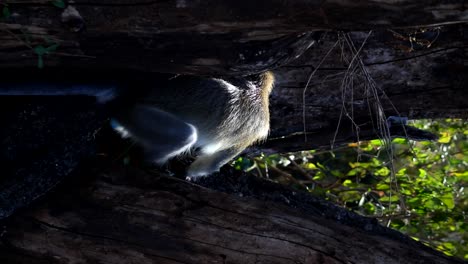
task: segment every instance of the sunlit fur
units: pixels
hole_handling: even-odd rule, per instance
[[[130,116],[124,117],[122,123],[134,138],[142,144],[153,160],[161,163],[174,156],[184,152],[191,148],[199,149],[198,156],[188,169],[188,176],[195,177],[209,174],[217,170],[249,146],[254,143],[266,138],[269,131],[269,102],[268,98],[274,84],[274,75],[270,72],[266,72],[251,80],[240,78],[222,79],[181,76],[167,82],[161,87],[156,87],[137,103],[138,107],[145,110],[142,114],[137,110]],[[183,138],[182,142],[166,149],[160,146],[171,141],[175,138]],[[149,114],[151,108],[170,113],[162,116]],[[165,125],[169,120],[172,127]],[[155,132],[159,138],[155,139],[155,135],[151,131]],[[170,119],[172,115],[176,117],[174,120]],[[192,130],[186,126],[195,127]],[[136,121],[130,118],[141,119]]]

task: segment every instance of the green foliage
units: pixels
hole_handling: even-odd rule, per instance
[[[37,55],[38,61],[37,65],[41,70],[44,66],[44,56],[53,52],[56,51],[60,44],[46,36],[41,37],[39,40],[33,38],[31,34],[27,29],[20,27],[19,30],[21,34],[16,33],[8,30],[4,30],[16,39],[20,41],[36,55]],[[5,4],[3,10],[8,6]]]
[[[53,5],[59,8],[63,8],[61,9],[65,8],[66,5],[64,1],[62,0],[53,0],[51,1]]]
[[[413,125],[440,135],[438,142],[415,142],[399,138],[393,140],[391,144],[384,144],[379,140],[355,143],[332,151],[306,151],[281,155],[263,156],[250,161],[243,159],[236,160],[237,168],[251,170],[262,176],[267,176],[279,182],[307,190],[363,215],[377,218],[382,224],[403,232],[449,255],[455,255],[468,260],[468,196],[466,190],[468,179],[468,121],[447,119],[435,121],[416,121]],[[249,164],[242,167],[238,164]]]
[[[44,45],[38,45],[33,48],[34,53],[38,56],[38,68],[42,69],[44,67],[43,56],[50,53],[51,52],[55,51],[58,47],[60,45],[56,43],[52,43],[54,44],[51,44],[47,47],[42,46]]]
[[[2,9],[2,14],[0,18],[4,19],[8,19],[11,15],[10,9],[9,9],[8,5],[4,5]]]

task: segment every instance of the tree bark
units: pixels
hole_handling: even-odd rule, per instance
[[[380,125],[391,115],[416,118],[455,117],[468,118],[468,103],[466,99],[467,75],[467,12],[463,1],[452,1],[448,4],[406,1],[142,1],[77,1],[62,10],[46,0],[19,1],[6,1],[10,16],[2,18],[0,25],[0,70],[2,79],[17,73],[23,80],[39,75],[48,80],[90,78],[85,69],[100,80],[118,78],[122,71],[155,72],[206,75],[246,75],[272,68],[277,76],[277,84],[271,98],[271,137],[265,144],[249,149],[250,153],[294,151],[385,135]],[[86,188],[72,184],[34,208],[7,220],[2,237],[0,260],[10,263],[78,263],[82,262],[165,263],[263,263],[453,263],[457,262],[382,227],[371,221],[314,199],[261,181],[243,187],[244,176],[223,180],[220,176],[204,183],[208,187],[253,197],[249,198],[215,192],[173,179],[134,172],[127,176],[120,170],[102,176]],[[0,191],[3,204],[12,203],[2,214],[8,215],[14,210],[30,202],[54,186],[92,149],[90,136],[107,115],[89,115],[91,108],[73,110],[71,105],[57,109],[51,104],[40,105],[50,113],[60,112],[61,117],[51,121],[38,113],[33,106],[17,113],[33,130],[29,134],[40,134],[37,145],[53,147],[47,156],[32,155],[29,164],[21,164],[25,185],[11,184],[14,188]],[[18,127],[13,125],[3,130],[15,144],[21,146],[23,134],[14,132]],[[49,141],[60,142],[63,138],[72,140],[63,148]],[[338,32],[318,33],[329,29],[355,30],[349,33]],[[296,57],[311,47],[306,54],[294,61]],[[37,70],[43,61],[46,70]],[[110,73],[110,78],[101,76],[103,72]],[[19,126],[25,134],[27,127]]]
[[[270,138],[266,143],[248,150],[253,155],[263,152],[283,152],[324,147],[360,140],[372,139],[383,136],[385,132],[380,126],[391,116],[407,117],[411,119],[432,118],[468,118],[468,102],[465,98],[468,77],[467,60],[467,26],[463,24],[422,30],[408,29],[382,30],[350,33],[330,32],[319,35],[304,35],[300,42],[313,37],[315,43],[299,58],[292,60],[295,55],[304,51],[293,46],[293,57],[282,57],[283,62],[291,61],[287,64],[273,69],[277,80],[270,100],[271,122]],[[1,70],[4,75],[3,80],[9,76],[14,79],[19,74],[30,80],[40,77],[46,80],[82,80],[116,82],[122,76],[135,74],[134,72],[114,69],[76,69],[73,64],[69,68],[61,69],[50,67],[41,70],[27,68],[17,69],[13,68]],[[291,43],[281,42],[272,49],[285,53]],[[145,78],[152,78],[155,74],[139,72]],[[268,65],[260,58],[256,62],[262,65]],[[362,46],[359,53],[355,51]],[[138,63],[143,65],[147,60]],[[396,136],[407,136],[401,133]]]
[[[298,59],[289,64],[275,70],[277,78],[277,84],[271,97],[271,128],[270,140],[260,147],[261,151],[281,152],[332,146],[333,142],[337,144],[380,137],[385,133],[377,124],[390,116],[407,117],[411,119],[433,118],[468,118],[468,101],[465,100],[468,86],[468,67],[467,54],[468,48],[467,29],[465,25],[439,28],[432,32],[435,42],[425,46],[410,42],[402,37],[416,36],[422,33],[409,32],[398,30],[392,31],[388,30],[368,32],[328,33],[321,40],[320,44],[314,46]],[[356,49],[362,48],[358,54],[349,45],[354,45]],[[384,113],[379,115],[379,108]]]
[[[434,2],[420,1],[416,3],[412,1],[317,1],[239,1],[235,0],[223,1],[140,1],[130,0],[108,1],[104,0],[90,1],[75,1],[64,9],[54,6],[50,0],[34,0],[30,1],[4,1],[12,14],[0,24],[0,67],[35,67],[38,63],[38,47],[56,47],[42,55],[46,67],[121,68],[149,71],[206,75],[228,75],[249,74],[283,65],[300,53],[313,42],[313,38],[303,32],[322,30],[339,29],[353,30],[443,25],[467,22],[467,11],[463,0]]]
[[[375,31],[368,36],[368,32],[328,33],[303,56],[287,65],[274,69],[278,81],[271,97],[271,131],[269,139],[263,144],[249,148],[244,154],[273,153],[312,149],[367,139],[382,137],[386,132],[379,128],[378,121],[392,115],[403,116],[416,119],[446,117],[468,118],[468,103],[466,99],[467,76],[466,49],[466,25],[454,25],[430,30],[428,35],[415,30]],[[1,103],[2,138],[7,138],[1,142],[0,163],[17,180],[8,185],[14,187],[5,191],[4,176],[0,196],[0,218],[6,217],[17,208],[24,206],[47,191],[68,174],[84,155],[92,155],[94,150],[92,136],[109,115],[88,102],[78,99],[65,101],[61,99],[44,101],[38,99],[15,105],[11,99],[5,98]],[[48,67],[44,69],[2,69],[2,81],[8,78],[15,80],[34,80],[38,78],[50,81],[63,81],[82,80],[115,82],[122,76],[136,74],[131,71],[88,70],[68,68],[64,69]],[[353,42],[357,48],[365,44],[358,55],[348,46]],[[343,85],[343,80],[353,80],[354,86]],[[47,150],[47,155],[37,155],[37,149]],[[411,129],[407,127],[397,136],[404,136]],[[380,105],[385,115],[377,116]],[[376,83],[372,89],[365,84]],[[306,84],[312,73],[311,80],[306,90]],[[431,45],[425,44],[424,40],[431,40]],[[407,40],[411,37],[417,40],[412,42]],[[363,66],[357,68],[362,59]],[[351,64],[351,59],[359,58]],[[57,129],[66,125],[67,129]],[[69,142],[60,146],[59,142]],[[34,188],[27,188],[28,184]]]
[[[270,183],[244,175],[237,175],[225,180],[218,174],[211,182],[221,189],[228,189],[236,185],[238,195],[229,195],[197,186],[187,182],[164,176],[150,175],[120,168],[102,175],[86,188],[73,183],[48,199],[45,203],[13,217],[5,224],[0,251],[0,260],[5,263],[240,263],[463,263],[447,257],[419,243],[380,226],[374,221],[354,214],[300,192],[294,192]],[[249,197],[239,197],[242,188],[244,195],[266,192],[271,196],[256,197],[264,201]],[[205,184],[210,184],[210,179],[205,179]],[[223,172],[231,175],[237,173]]]

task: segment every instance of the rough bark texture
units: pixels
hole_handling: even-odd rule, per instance
[[[0,70],[2,80],[7,76],[29,80],[38,74],[49,80],[86,78],[115,81],[122,71],[135,70],[149,74],[156,72],[207,75],[244,75],[274,68],[278,81],[271,99],[272,127],[270,140],[249,152],[268,151],[290,151],[352,141],[358,138],[374,138],[384,133],[378,124],[391,114],[411,117],[467,117],[467,11],[464,1],[315,1],[75,1],[75,5],[62,9],[45,0],[27,1],[6,1],[11,15],[0,21]],[[307,196],[266,183],[244,186],[241,178],[207,180],[203,183],[211,188],[257,198],[263,201],[215,192],[173,179],[132,172],[128,177],[121,170],[103,176],[84,188],[73,182],[43,204],[9,219],[1,236],[0,261],[10,263],[210,263],[457,263],[429,249],[379,226],[375,223]],[[82,156],[92,152],[94,142],[89,137],[107,115],[91,115],[94,106],[77,108],[65,102],[36,102],[17,112],[4,111],[0,117],[5,120],[1,136],[12,142],[3,142],[0,158],[15,175],[22,175],[16,183],[1,178],[1,218],[49,190],[77,164]],[[346,33],[317,33],[328,29],[375,30]],[[293,60],[312,45],[312,49],[298,60]],[[21,139],[36,135],[37,141],[28,142]],[[36,70],[42,59],[47,71]],[[17,148],[19,155],[11,156],[10,147]],[[49,146],[49,152],[34,151]],[[82,69],[95,71],[92,75]],[[376,114],[383,109],[386,115]],[[57,142],[64,142],[63,150]],[[421,25],[429,26],[423,31]]]
[[[250,153],[269,152],[281,152],[322,147],[354,141],[381,137],[385,132],[379,126],[388,116],[400,116],[412,119],[457,117],[468,118],[468,102],[465,98],[468,85],[467,40],[467,26],[463,24],[422,30],[408,29],[382,30],[362,32],[311,34],[303,37],[318,40],[305,54],[285,65],[273,69],[277,81],[271,97],[271,129],[269,141],[259,147],[250,149]],[[87,78],[92,82],[107,80],[113,82],[128,75],[136,75],[122,70],[114,72],[108,69],[60,69],[52,67],[47,67],[42,70],[31,68],[2,70],[6,77],[14,79],[21,74],[23,79],[35,79],[39,76],[44,80],[73,80],[82,81]],[[276,43],[280,46],[273,48],[287,54],[288,50],[286,43]],[[140,72],[141,78],[153,78],[154,74]],[[293,55],[304,50],[296,47],[293,40]],[[262,58],[257,58],[260,65],[269,65]],[[294,59],[288,56],[283,58],[283,62]],[[143,60],[136,65],[142,65],[151,61]],[[379,116],[379,108],[385,113]],[[360,49],[358,55],[355,49]]]
[[[383,117],[396,116],[409,117],[410,119],[455,117],[468,119],[468,102],[466,98],[468,83],[468,44],[466,24],[442,28],[423,33],[417,31],[387,30],[370,32],[354,32],[347,34],[327,33],[319,44],[315,45],[297,60],[276,70],[277,84],[271,99],[271,140],[261,147],[264,152],[271,147],[272,152],[297,150],[331,145],[335,137],[335,144],[363,139],[375,138],[383,134],[382,129],[378,129],[378,107],[385,112]],[[357,57],[350,47],[350,42],[358,49],[363,46]],[[411,42],[401,36],[416,36],[417,41]],[[426,40],[435,40],[428,46]],[[428,34],[428,38],[424,39],[421,34]],[[309,134],[306,141],[303,132]],[[362,58],[362,67],[357,64]],[[323,63],[317,68],[323,59]]]
[[[43,55],[47,67],[109,67],[152,71],[206,75],[221,74],[247,74],[275,67],[284,63],[310,44],[312,39],[303,32],[316,30],[343,29],[351,30],[448,24],[467,22],[468,13],[464,0],[448,1],[418,1],[344,1],[244,1],[231,0],[227,1],[187,1],[183,0],[157,1],[114,0],[76,1],[66,9],[56,7],[48,0],[6,1],[12,15],[0,24],[0,67],[14,67],[37,66],[38,56],[35,48],[41,45],[47,47],[58,44],[57,48]]]
[[[216,177],[214,181],[218,187],[227,189],[237,185],[236,193],[250,194],[268,191],[270,196],[280,200],[273,201],[264,197],[262,201],[249,197],[241,197],[209,190],[177,179],[146,174],[136,171],[126,171],[121,168],[109,173],[105,173],[88,187],[82,188],[74,184],[65,189],[67,193],[57,193],[49,199],[47,203],[11,218],[5,225],[0,248],[0,260],[4,263],[227,263],[441,263],[458,263],[418,243],[380,226],[375,222],[311,198],[307,195],[282,188],[268,182],[250,179],[245,175],[238,175],[226,181]],[[328,208],[320,213],[320,206]],[[205,178],[205,184],[211,180]]]
[[[52,188],[76,167],[80,160],[95,154],[93,134],[102,126],[103,119],[106,118],[103,109],[99,109],[91,98],[80,100],[73,98],[52,98],[48,100],[33,98],[10,98],[0,97],[0,121],[1,125],[0,134],[0,165],[1,169],[0,184],[0,219],[7,217],[16,209],[27,205],[33,200],[39,197]]]

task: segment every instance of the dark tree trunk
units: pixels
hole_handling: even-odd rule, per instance
[[[467,22],[467,12],[464,0],[446,1],[420,1],[416,3],[412,1],[324,1],[320,0],[298,1],[249,1],[243,0],[215,1],[211,0],[199,1],[172,0],[168,1],[103,0],[89,1],[75,1],[64,10],[52,4],[61,1],[34,0],[30,1],[1,1],[8,5],[11,15],[0,24],[0,67],[35,67],[38,63],[38,46],[56,47],[42,56],[47,67],[119,68],[161,72],[184,73],[203,75],[223,74],[234,75],[252,73],[282,65],[299,54],[310,45],[313,38],[303,32],[309,31],[345,29],[352,30],[431,26]]]
[[[0,83],[5,77],[28,79],[39,75],[49,80],[95,78],[109,80],[123,72],[134,71],[147,75],[156,72],[205,75],[248,75],[272,68],[277,75],[277,84],[271,98],[271,137],[266,143],[250,149],[249,153],[293,151],[377,137],[387,132],[379,126],[391,115],[411,118],[468,117],[467,84],[467,13],[464,1],[368,1],[77,1],[65,9],[59,8],[60,1],[33,0],[29,1],[2,1],[0,7],[7,8],[11,15],[0,20]],[[228,171],[202,182],[206,186],[234,194],[230,195],[205,189],[183,181],[134,171],[128,174],[120,169],[102,175],[83,187],[75,182],[61,187],[59,192],[7,220],[1,236],[0,261],[8,263],[219,263],[454,263],[458,262],[368,220],[301,193]],[[106,116],[88,114],[95,108],[73,110],[73,104],[66,104],[55,121],[39,115],[33,106],[18,112],[20,128],[38,136],[37,145],[51,147],[47,156],[33,154],[21,170],[23,182],[14,182],[0,190],[0,217],[4,217],[40,196],[54,186],[92,149],[90,136]],[[14,132],[15,126],[8,123],[4,131],[14,143],[22,146],[22,134]],[[63,147],[48,142],[76,138]],[[39,104],[44,111],[54,114],[56,107]],[[65,129],[53,129],[58,123],[70,125]],[[78,118],[65,120],[68,111]],[[78,176],[95,176],[87,172]],[[45,70],[36,69],[44,63]],[[352,30],[349,34],[338,30]]]
[[[331,146],[334,138],[336,144],[344,143],[352,141],[376,138],[385,132],[378,129],[379,119],[395,116],[407,117],[411,119],[432,118],[468,118],[468,101],[466,100],[468,83],[468,65],[467,56],[468,48],[467,29],[465,25],[447,27],[428,33],[434,41],[430,46],[422,46],[400,38],[397,33],[408,37],[408,32],[401,30],[387,30],[371,32],[328,33],[319,44],[314,46],[296,61],[275,70],[277,77],[277,86],[271,98],[271,122],[272,128],[270,140],[259,148],[264,151],[280,152]],[[350,63],[356,54],[350,47],[350,42],[358,49],[363,45],[362,49],[354,61]],[[378,109],[385,113],[379,117]],[[321,67],[317,67],[325,57]],[[305,141],[304,130],[308,135]]]
[[[3,263],[233,263],[434,263],[442,264],[458,262],[395,232],[382,227],[370,219],[361,217],[300,192],[294,192],[270,183],[244,175],[233,176],[229,179],[219,175],[212,179],[204,179],[205,185],[215,185],[220,189],[234,191],[238,194],[231,195],[206,189],[181,180],[134,171],[128,171],[121,168],[109,173],[103,173],[96,182],[85,188],[73,183],[61,193],[57,193],[41,205],[12,217],[6,224],[2,239],[0,259]],[[239,197],[239,193],[256,197],[264,201],[249,197]],[[237,173],[224,171],[223,173],[232,175]],[[76,175],[81,177],[90,175]]]

